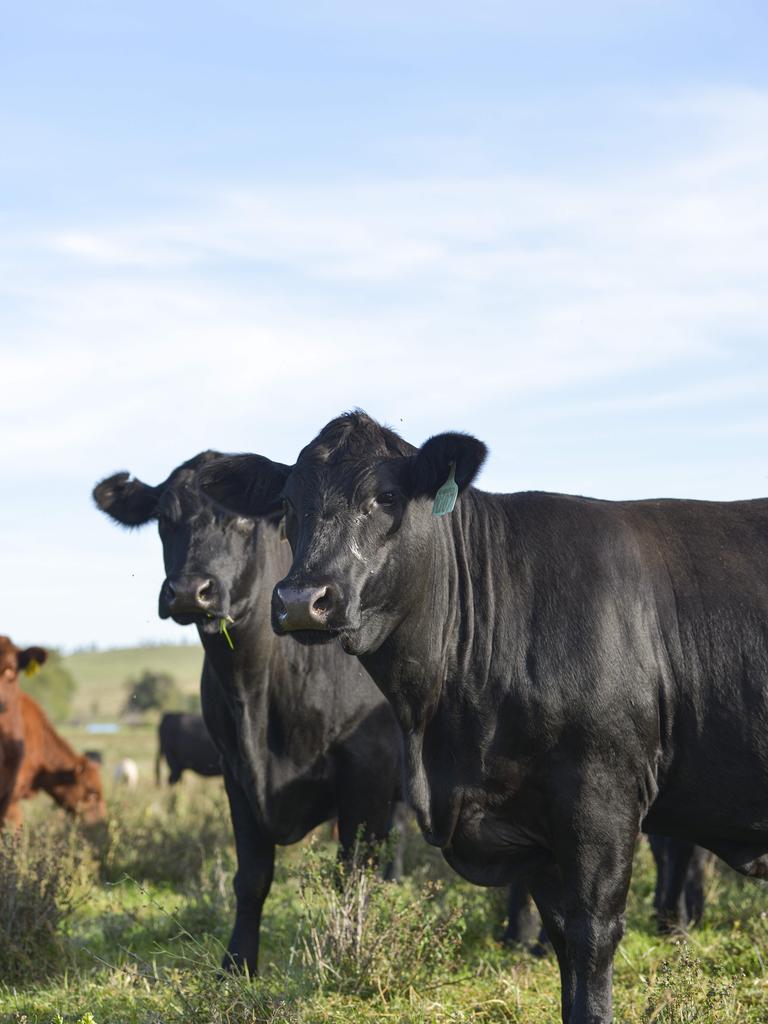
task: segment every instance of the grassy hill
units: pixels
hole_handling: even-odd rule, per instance
[[[78,683],[72,710],[72,715],[90,719],[111,720],[120,710],[125,700],[124,683],[129,679],[138,677],[145,669],[170,673],[184,693],[195,693],[198,689],[203,655],[202,646],[196,645],[163,645],[95,651],[81,651],[68,656],[63,661]]]

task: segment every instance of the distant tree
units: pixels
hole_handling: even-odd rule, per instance
[[[32,674],[19,673],[22,689],[39,702],[46,714],[56,723],[68,719],[77,687],[75,679],[65,665],[59,651],[48,649],[48,657],[45,664]]]
[[[145,669],[137,680],[128,680],[124,687],[127,692],[127,697],[124,707],[124,713],[135,711],[142,712],[153,709],[163,710],[176,709],[182,706],[184,702],[184,698],[179,689],[173,676],[168,673],[151,671]]]

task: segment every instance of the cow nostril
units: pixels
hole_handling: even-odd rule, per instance
[[[312,612],[324,617],[332,610],[333,604],[333,596],[330,588],[326,586],[315,595],[312,601],[311,606]]]
[[[212,580],[207,580],[199,587],[196,594],[198,602],[203,605],[207,605],[212,603],[214,598],[214,588]]]
[[[274,607],[277,618],[281,623],[287,618],[288,610],[284,599],[279,587],[277,587],[274,596]]]

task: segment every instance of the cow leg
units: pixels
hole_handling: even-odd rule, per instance
[[[261,918],[263,905],[271,886],[274,868],[275,844],[264,833],[252,812],[246,796],[239,784],[225,767],[224,776],[235,840],[237,863],[234,885],[236,900],[236,919],[222,965],[226,970],[246,970],[251,974],[257,974]]]
[[[354,860],[356,852],[378,860],[380,856],[380,845],[386,841],[392,828],[396,805],[393,800],[395,785],[377,775],[375,764],[342,751],[338,757],[336,791],[338,815],[338,827],[340,847],[339,856],[340,863],[349,864]],[[389,861],[382,866],[385,877],[391,877],[393,873],[393,864]],[[363,849],[357,849],[360,843]]]
[[[394,835],[394,841],[392,851],[392,856],[384,867],[384,876],[387,881],[400,880],[404,873],[404,863],[407,835],[409,808],[405,803],[398,801],[395,805],[392,819],[390,835]]]
[[[688,922],[688,918],[685,894],[687,876],[694,852],[694,844],[656,836],[649,836],[650,843],[657,867],[657,881],[654,902],[658,930],[662,935],[684,930]]]
[[[621,790],[630,774],[617,776],[599,764],[585,765],[581,779],[573,780],[571,789],[564,783],[559,790],[563,802],[553,823],[555,855],[562,877],[562,907],[568,955],[566,977],[573,979],[570,1013],[562,1019],[569,1024],[609,1024],[612,1020],[612,974],[614,953],[625,929],[625,908],[641,814],[631,793]],[[550,939],[555,943],[549,920],[544,920]]]
[[[166,759],[169,767],[169,776],[168,781],[169,785],[174,785],[178,783],[181,777],[183,769],[178,761],[174,757],[166,755]]]
[[[712,854],[708,851],[696,846],[690,862],[685,883],[685,903],[688,920],[690,924],[695,925],[700,923],[703,915],[705,899],[704,892],[704,881],[707,868],[714,858]]]
[[[512,883],[508,888],[507,901],[507,925],[502,941],[504,945],[526,945],[534,941],[539,931],[539,927],[531,900],[531,896],[528,886],[523,879]]]
[[[558,870],[554,865],[540,870],[526,879],[532,896],[541,916],[544,928],[557,957],[561,982],[561,1010],[563,1023],[569,1023],[576,985],[576,980],[573,962],[568,946],[566,930],[562,881]]]
[[[23,817],[20,800],[12,800],[8,805],[5,815],[4,822],[11,827],[16,829],[20,828],[23,822]]]

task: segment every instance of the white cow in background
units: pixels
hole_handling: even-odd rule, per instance
[[[137,788],[139,777],[139,770],[135,761],[130,758],[122,758],[116,765],[113,772],[113,780],[116,785],[124,785],[128,788],[133,789]]]

